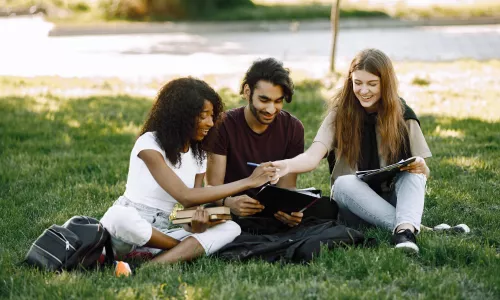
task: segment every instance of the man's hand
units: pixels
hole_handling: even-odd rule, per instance
[[[224,205],[230,208],[232,213],[238,216],[250,216],[262,211],[264,208],[264,206],[260,204],[260,202],[246,195],[241,195],[239,196],[229,197],[225,199]]]
[[[270,182],[273,184],[277,183],[279,179],[276,168],[272,166],[271,162],[266,162],[268,163],[262,163],[258,166],[255,169],[252,173],[248,178],[252,183],[252,187],[258,187],[268,182]]]
[[[293,212],[289,215],[283,212],[279,211],[278,212],[274,214],[275,218],[282,222],[283,223],[291,227],[295,227],[296,226],[302,221],[303,213],[299,212]]]

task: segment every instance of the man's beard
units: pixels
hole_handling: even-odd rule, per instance
[[[249,107],[251,112],[257,121],[263,125],[268,125],[274,121],[274,119],[270,122],[266,122],[260,118],[259,112],[258,112],[256,108],[253,104],[251,100],[249,103]]]

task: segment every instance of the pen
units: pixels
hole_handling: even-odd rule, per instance
[[[320,199],[322,198],[318,198],[312,201],[302,209],[299,211],[300,213],[304,212],[304,211],[315,203]]]
[[[247,165],[251,166],[256,167],[260,166],[260,164],[249,162],[247,162]]]

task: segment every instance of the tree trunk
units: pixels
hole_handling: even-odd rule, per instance
[[[335,5],[332,5],[331,13],[332,35],[332,47],[331,54],[330,67],[330,71],[332,74],[335,70],[335,60],[337,44],[337,38],[338,32],[339,22],[340,4],[341,0],[336,0],[336,1]]]

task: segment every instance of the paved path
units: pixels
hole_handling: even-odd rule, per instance
[[[201,76],[208,74],[224,74],[237,80],[253,60],[259,57],[273,56],[281,60],[295,72],[300,72],[313,77],[320,77],[327,72],[331,42],[331,34],[329,30],[317,30],[290,32],[255,32],[187,34],[177,33],[165,34],[51,37],[47,35],[50,26],[43,22],[35,25],[35,31],[29,22],[21,26],[7,27],[0,24],[0,38],[3,42],[0,48],[0,75],[33,76],[40,75],[118,77],[133,79],[151,79],[173,74]],[[345,66],[357,51],[369,47],[382,48],[394,61],[437,61],[469,58],[481,60],[500,59],[500,25],[475,25],[473,26],[456,26],[356,29],[345,29],[340,32],[337,62],[340,67]]]

